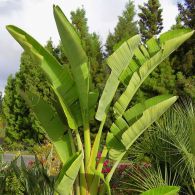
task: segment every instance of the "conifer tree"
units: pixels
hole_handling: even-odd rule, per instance
[[[110,55],[121,43],[138,33],[138,29],[137,28],[135,20],[134,22],[135,11],[133,1],[129,1],[126,5],[124,10],[121,16],[118,17],[118,22],[114,30],[114,33],[109,33],[106,43],[106,49],[107,55]]]
[[[159,0],[148,0],[148,3],[144,3],[144,6],[139,5],[139,8],[141,12],[138,14],[140,19],[139,22],[139,29],[142,36],[142,41],[145,41],[151,38],[155,35],[157,35],[161,32],[163,28],[162,9],[160,8],[161,6],[159,2]]]
[[[25,144],[26,146],[33,143],[30,143],[32,139],[33,135],[33,132],[29,125],[29,120],[28,116],[29,114],[29,110],[24,106],[24,102],[22,98],[19,95],[17,89],[17,84],[16,86],[17,80],[13,76],[9,76],[7,82],[7,84],[5,90],[5,94],[3,102],[3,110],[6,120],[7,125],[6,126],[6,136],[4,142],[5,147],[9,149],[23,149]],[[27,139],[29,138],[29,134],[31,134],[31,140]]]
[[[177,71],[181,71],[184,75],[186,77],[193,76],[195,73],[195,35],[193,35],[185,44],[180,47],[174,55],[174,66]],[[195,27],[195,1],[193,0],[185,0],[183,5],[180,3],[178,4],[179,16],[183,25],[183,28],[189,28],[194,29]]]
[[[195,48],[195,35],[194,35],[189,39],[171,56],[173,67],[175,70],[177,77],[177,89],[178,93],[181,97],[184,96],[188,96],[195,100]],[[193,0],[184,0],[184,3],[178,3],[178,6],[179,14],[177,17],[179,20],[175,26],[172,28],[189,28],[194,29],[195,27],[195,1]]]
[[[178,8],[181,20],[183,21],[185,27],[190,27],[188,28],[194,29],[195,27],[195,1],[193,0],[184,0],[184,4],[180,3],[178,3]]]
[[[5,147],[7,147],[10,149],[24,149],[31,148],[35,143],[39,143],[43,141],[44,137],[40,126],[38,122],[30,110],[26,105],[23,99],[20,94],[21,89],[23,91],[28,90],[42,97],[48,102],[51,102],[52,95],[53,95],[52,91],[46,81],[45,74],[44,76],[42,72],[31,57],[25,52],[21,56],[20,70],[16,73],[15,77],[11,76],[8,79],[7,84],[5,89],[5,93],[3,103],[3,111],[7,122],[6,131]]]

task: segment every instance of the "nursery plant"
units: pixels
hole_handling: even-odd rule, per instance
[[[58,6],[53,6],[54,16],[65,53],[69,63],[62,66],[49,52],[27,33],[17,27],[10,25],[6,28],[25,50],[30,53],[47,77],[56,97],[51,106],[39,97],[27,91],[21,93],[27,103],[34,112],[41,124],[43,129],[53,144],[61,160],[63,165],[55,184],[55,190],[56,194],[66,195],[74,193],[83,195],[90,194],[92,195],[110,193],[109,183],[115,170],[122,159],[131,146],[144,131],[170,107],[178,98],[170,95],[162,95],[147,100],[132,107],[130,103],[133,97],[141,85],[147,77],[154,69],[159,64],[194,33],[189,30],[178,30],[165,33],[158,38],[153,38],[147,41],[146,44],[141,44],[139,34],[127,40],[107,59],[107,63],[111,70],[110,74],[100,99],[97,90],[93,88],[90,76],[90,67],[89,60],[82,46],[80,38],[61,10]],[[101,156],[98,165],[96,165],[97,154],[100,149],[100,143],[105,122],[108,114],[112,114],[113,122],[107,135],[106,142],[101,152]],[[91,143],[90,122],[94,118],[99,121],[100,125],[98,132],[93,143]],[[104,176],[102,170],[104,161],[107,156],[113,160],[113,165],[109,173]],[[126,87],[123,93],[113,103],[113,99],[120,84]]]

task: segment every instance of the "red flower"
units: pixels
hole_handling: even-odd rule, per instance
[[[102,173],[108,174],[111,170],[111,168],[109,167],[105,168],[102,170]]]
[[[105,163],[104,161],[103,166],[107,166],[109,164],[109,160],[105,160]]]

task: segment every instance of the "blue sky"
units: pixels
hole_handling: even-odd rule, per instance
[[[26,31],[44,45],[51,36],[55,44],[58,44],[59,39],[52,14],[52,5],[57,3],[61,7],[67,16],[70,17],[70,11],[74,10],[79,7],[83,5],[86,10],[86,14],[88,19],[89,28],[91,32],[95,31],[100,35],[103,44],[109,31],[113,31],[114,27],[117,23],[118,17],[122,12],[128,0],[59,0],[0,0],[0,91],[3,91],[5,86],[8,75],[13,74],[19,69],[20,57],[22,50],[18,44],[8,33],[5,29],[5,25],[9,24],[13,24],[20,27]],[[160,0],[163,10],[164,27],[164,31],[168,30],[171,25],[175,23],[175,18],[178,12],[177,9],[177,2],[180,0]],[[138,10],[138,4],[142,4],[148,0],[135,0],[136,13]]]

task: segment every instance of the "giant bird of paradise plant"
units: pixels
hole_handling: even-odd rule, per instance
[[[98,103],[98,94],[91,84],[90,73],[89,68],[90,66],[88,58],[81,44],[81,41],[74,29],[58,6],[54,6],[53,9],[56,23],[66,56],[69,62],[69,66],[63,66],[42,46],[33,38],[25,32],[17,27],[10,25],[6,27],[10,33],[18,42],[37,62],[47,77],[56,97],[52,107],[39,97],[27,91],[22,94],[26,102],[34,112],[37,118],[41,123],[43,129],[53,144],[62,162],[63,166],[56,181],[55,188],[56,194],[67,195],[74,193],[78,195],[93,195],[110,193],[109,183],[115,170],[122,159],[131,146],[144,131],[170,107],[178,98],[170,95],[162,95],[147,100],[132,107],[129,106],[132,99],[140,86],[151,72],[168,56],[194,33],[188,30],[178,30],[165,33],[161,35],[158,39],[154,38],[147,41],[145,45],[140,43],[140,36],[137,35],[124,42],[112,55],[108,57],[107,63],[111,70],[110,74]],[[114,120],[107,135],[105,146],[103,148],[101,158],[97,166],[96,159],[98,152],[103,129],[107,116],[109,112],[113,112]],[[93,143],[91,143],[90,126],[90,119],[95,117],[100,123],[100,127]],[[108,155],[114,162],[110,172],[105,176],[101,173],[104,160]],[[116,102],[112,102],[120,82],[126,87],[125,91],[119,97]],[[81,130],[85,136],[82,142],[80,134]],[[96,104],[98,104],[96,114],[95,112]],[[112,104],[114,109],[109,109]]]

